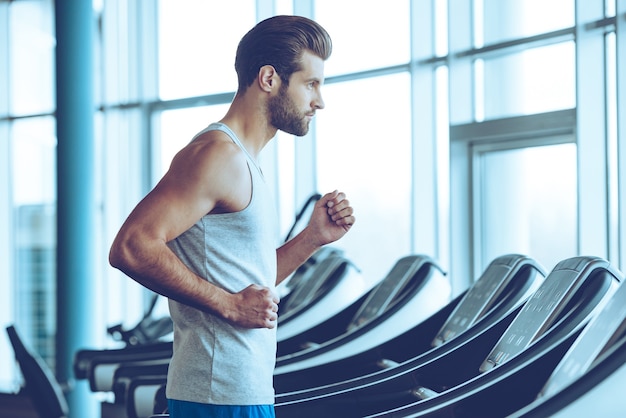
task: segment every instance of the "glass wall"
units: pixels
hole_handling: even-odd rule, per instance
[[[460,19],[450,33],[455,60],[450,64],[451,163],[451,231],[458,239],[451,238],[452,271],[470,271],[477,276],[495,255],[511,251],[528,253],[550,270],[560,259],[582,253],[601,255],[619,263],[621,259],[616,230],[620,179],[617,170],[616,154],[615,111],[614,58],[615,2],[576,2],[572,0],[541,2],[481,0],[472,2],[473,20],[468,24]],[[456,88],[472,81],[474,89]],[[543,201],[539,208],[533,202],[539,199]],[[541,183],[533,183],[539,174]]]
[[[542,114],[576,108],[576,44],[572,38],[575,24],[575,1],[569,0],[544,2],[534,1],[527,2],[482,0],[473,2],[474,18],[471,30],[474,36],[473,51],[467,56],[474,59],[473,65],[475,93],[471,99],[474,104],[475,138],[460,137],[454,140],[470,141],[464,152],[455,158],[470,158],[472,163],[466,172],[458,174],[458,181],[469,176],[471,188],[467,199],[472,211],[455,211],[465,225],[472,225],[469,252],[461,247],[455,258],[466,261],[474,276],[479,275],[496,256],[508,253],[521,253],[531,255],[549,270],[561,259],[575,255],[578,250],[578,185],[577,147],[574,134],[576,121],[574,117],[559,128],[573,133],[559,137],[539,125],[534,131],[501,129],[482,121],[509,120],[509,126],[514,125],[517,117]],[[496,130],[487,132],[488,126]]]
[[[443,0],[421,1],[328,0],[208,2],[204,0],[141,2],[102,0],[94,2],[94,17],[98,22],[96,76],[96,186],[99,254],[94,270],[100,297],[94,327],[99,328],[102,347],[117,345],[106,333],[107,326],[123,323],[132,327],[141,317],[149,292],[107,265],[107,252],[114,235],[132,208],[165,172],[173,155],[199,131],[224,114],[236,88],[234,57],[238,40],[255,22],[280,12],[312,16],[328,29],[334,41],[334,53],[326,64],[325,109],[317,114],[310,133],[302,139],[279,133],[262,154],[261,162],[274,191],[281,221],[277,235],[286,235],[296,211],[312,192],[346,191],[357,212],[357,224],[345,239],[337,243],[372,282],[378,280],[406,253],[425,253],[441,261],[458,294],[496,257],[505,252],[527,252],[549,268],[559,259],[582,253],[608,257],[617,267],[625,262],[624,177],[623,163],[625,87],[616,68],[626,61],[622,26],[624,2],[593,0]],[[30,343],[52,363],[54,331],[55,248],[56,160],[54,77],[54,13],[52,0],[0,1],[0,90],[0,147],[0,274],[8,279],[7,291],[0,294],[0,324],[21,323]],[[0,384],[3,389],[14,389],[18,381],[6,338],[0,338]]]
[[[0,293],[0,321],[3,335],[0,339],[0,358],[5,359],[0,366],[0,389],[17,389],[16,369],[10,360],[13,354],[4,330],[8,324],[14,323],[28,345],[34,348],[53,368],[55,359],[56,309],[55,255],[56,251],[56,140],[54,112],[54,22],[52,1],[0,2],[0,24],[2,31],[0,38],[2,97],[0,107],[0,151],[3,155],[0,165],[0,177],[8,181],[0,183],[0,199],[3,218],[0,222],[1,262],[0,273],[5,290]]]

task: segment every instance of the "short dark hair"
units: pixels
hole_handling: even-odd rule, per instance
[[[297,16],[278,15],[261,21],[244,36],[238,45],[235,62],[235,68],[238,77],[239,89],[243,91],[252,84],[256,78],[261,67],[265,65],[270,65],[274,67],[282,81],[288,84],[291,74],[301,69],[300,62],[305,49],[325,60],[332,54],[332,42],[330,36],[322,26],[308,18]]]

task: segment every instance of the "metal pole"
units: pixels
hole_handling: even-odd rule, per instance
[[[84,0],[55,0],[56,28],[56,62],[57,180],[57,352],[56,372],[60,383],[69,383],[67,397],[71,418],[94,416],[93,405],[89,405],[91,396],[86,381],[73,382],[73,358],[78,349],[92,346],[94,342],[93,329],[95,287],[93,270],[94,248],[94,213],[95,209],[94,180],[94,57],[93,46],[95,29],[92,2]]]

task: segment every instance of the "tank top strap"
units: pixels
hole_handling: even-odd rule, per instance
[[[235,144],[239,146],[246,156],[246,157],[251,164],[258,172],[262,179],[265,179],[262,171],[253,157],[249,153],[245,147],[241,142],[237,136],[226,124],[219,122],[211,123],[211,124],[197,135],[196,136],[200,135],[208,131],[214,130],[218,130],[223,132],[227,134],[232,140]]]

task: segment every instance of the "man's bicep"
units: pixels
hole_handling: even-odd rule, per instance
[[[183,185],[178,185],[165,178],[137,206],[133,214],[133,221],[141,225],[145,232],[167,242],[175,238],[191,227],[203,216],[212,210],[215,204],[214,199],[199,185],[193,185],[188,182]]]

